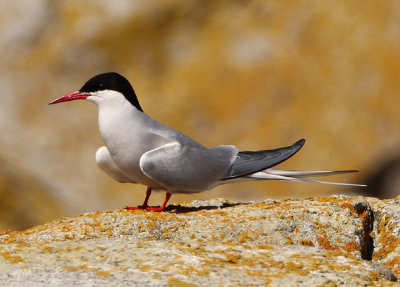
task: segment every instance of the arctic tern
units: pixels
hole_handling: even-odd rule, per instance
[[[131,210],[142,209],[157,211],[163,211],[172,193],[195,193],[210,189],[218,185],[246,180],[281,180],[357,186],[363,185],[312,180],[308,177],[358,172],[354,170],[324,171],[307,171],[272,169],[270,168],[288,159],[301,149],[306,140],[302,139],[289,146],[270,150],[248,151],[239,151],[234,145],[221,145],[214,148],[208,148],[178,131],[160,123],[146,114],[141,107],[132,86],[126,78],[115,72],[109,72],[94,76],[85,83],[81,89],[67,94],[51,102],[51,104],[81,99],[86,99],[95,103],[98,108],[98,115],[99,129],[105,144],[96,151],[96,161],[99,167],[112,178],[121,183],[139,183],[147,186],[146,196],[143,205],[135,207],[126,207]],[[149,207],[148,202],[152,190],[166,190],[166,199],[160,207]]]

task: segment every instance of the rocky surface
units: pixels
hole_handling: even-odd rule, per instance
[[[398,277],[400,274],[400,196],[391,200],[380,201],[376,199],[370,199],[371,208],[374,215],[374,226],[371,235],[374,239],[373,243],[374,245],[373,260],[384,264],[393,270]]]
[[[0,285],[14,286],[27,285],[34,286],[51,284],[56,285],[107,286],[112,283],[121,286],[203,286],[217,285],[236,286],[240,285],[301,286],[311,286],[332,284],[347,286],[372,285],[394,285],[400,274],[399,198],[383,201],[372,198],[335,196],[300,200],[270,200],[253,203],[237,203],[224,200],[197,201],[169,206],[168,211],[163,213],[139,211],[128,211],[124,209],[102,212],[88,213],[71,218],[64,218],[23,231],[4,231],[0,233]]]

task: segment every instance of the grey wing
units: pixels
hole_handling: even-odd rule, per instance
[[[195,143],[183,145],[177,142],[172,142],[147,152],[140,158],[140,167],[146,175],[165,187],[168,191],[191,192],[197,192],[211,188],[218,181],[222,178],[226,171],[235,159],[238,152],[234,146],[219,146],[213,149],[209,149]]]
[[[304,144],[306,140],[302,139],[292,145],[287,147],[280,148],[271,150],[251,151],[242,151],[237,154],[237,158],[229,168],[226,172],[222,178],[222,180],[227,180],[240,177],[247,176],[256,172],[267,169],[280,163],[284,161],[292,156],[298,151],[299,151]]]

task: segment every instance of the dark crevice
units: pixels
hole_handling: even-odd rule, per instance
[[[360,250],[362,259],[371,261],[374,249],[374,245],[373,240],[371,233],[373,229],[374,219],[374,214],[372,210],[367,202],[360,202],[356,204],[355,203],[354,207],[357,213],[358,217],[362,219],[363,223],[363,231],[359,234],[360,240]]]

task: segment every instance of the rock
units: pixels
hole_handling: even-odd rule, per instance
[[[374,247],[373,258],[374,261],[385,264],[388,267],[398,276],[400,275],[400,197],[388,200],[384,200],[370,199],[371,204],[374,217],[374,226],[372,234]]]
[[[158,213],[139,211],[116,210],[103,212],[88,213],[71,218],[64,218],[23,231],[3,231],[0,235],[0,282],[6,282],[7,286],[32,285],[54,285],[107,286],[111,285],[126,286],[194,286],[217,285],[235,286],[239,285],[308,286],[331,284],[347,286],[385,284],[393,284],[400,272],[393,260],[399,252],[398,245],[388,248],[382,238],[376,219],[387,218],[392,211],[390,226],[396,226],[394,202],[376,200],[371,198],[336,196],[314,199],[288,200],[239,203],[222,200],[198,201],[168,206],[168,212]]]

